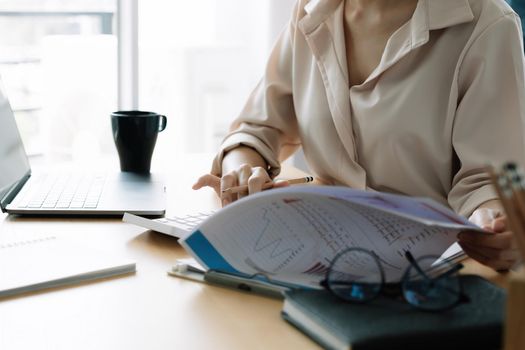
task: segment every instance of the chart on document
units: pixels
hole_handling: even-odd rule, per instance
[[[375,252],[386,267],[386,274],[390,279],[398,278],[408,265],[403,252],[410,250],[415,256],[431,254],[439,256],[456,241],[456,233],[463,229],[479,229],[438,204],[425,200],[378,193],[369,195],[365,192],[353,192],[349,189],[339,189],[344,195],[336,196],[336,188],[326,188],[315,189],[282,189],[265,192],[231,204],[203,223],[196,232],[182,242],[183,246],[189,248],[197,259],[211,251],[219,260],[206,255],[211,269],[218,260],[230,270],[250,274],[262,273],[271,278],[298,282],[304,285],[314,285],[323,277],[336,254],[349,247],[358,247]],[[198,234],[200,242],[207,242],[207,251],[185,243],[192,241]]]

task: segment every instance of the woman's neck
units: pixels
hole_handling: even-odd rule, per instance
[[[406,0],[345,0],[347,4],[353,8],[365,10],[370,9],[383,10],[387,9],[394,8],[406,2],[411,2]]]
[[[418,0],[345,0],[345,21],[350,21],[355,23],[364,22],[370,24],[385,24],[385,22],[405,22],[411,17],[417,5]]]

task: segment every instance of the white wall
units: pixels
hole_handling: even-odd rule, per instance
[[[176,153],[201,152],[214,152],[227,131],[229,124],[238,114],[251,91],[262,76],[268,55],[277,37],[289,19],[294,0],[215,0],[173,1],[150,0],[139,3],[140,40],[139,79],[140,85],[139,100],[140,108],[165,113],[168,117],[168,127],[159,140],[156,158],[176,157]]]

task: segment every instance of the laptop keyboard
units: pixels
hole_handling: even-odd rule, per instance
[[[45,209],[58,208],[66,209],[69,208],[89,208],[93,209],[97,208],[106,178],[105,174],[69,174],[65,175],[42,175],[33,180],[32,186],[22,200],[17,206],[20,208],[41,208]]]

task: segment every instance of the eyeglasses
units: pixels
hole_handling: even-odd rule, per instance
[[[437,257],[431,256],[424,256],[416,260],[408,250],[405,255],[410,264],[398,283],[385,283],[385,270],[378,257],[374,252],[360,248],[349,248],[340,253],[333,259],[324,279],[320,284],[338,297],[346,301],[361,303],[369,302],[382,293],[387,295],[394,296],[401,294],[410,305],[425,311],[443,311],[454,307],[469,300],[468,296],[464,294],[458,271],[464,266],[460,264],[452,264],[445,262],[435,264]]]

